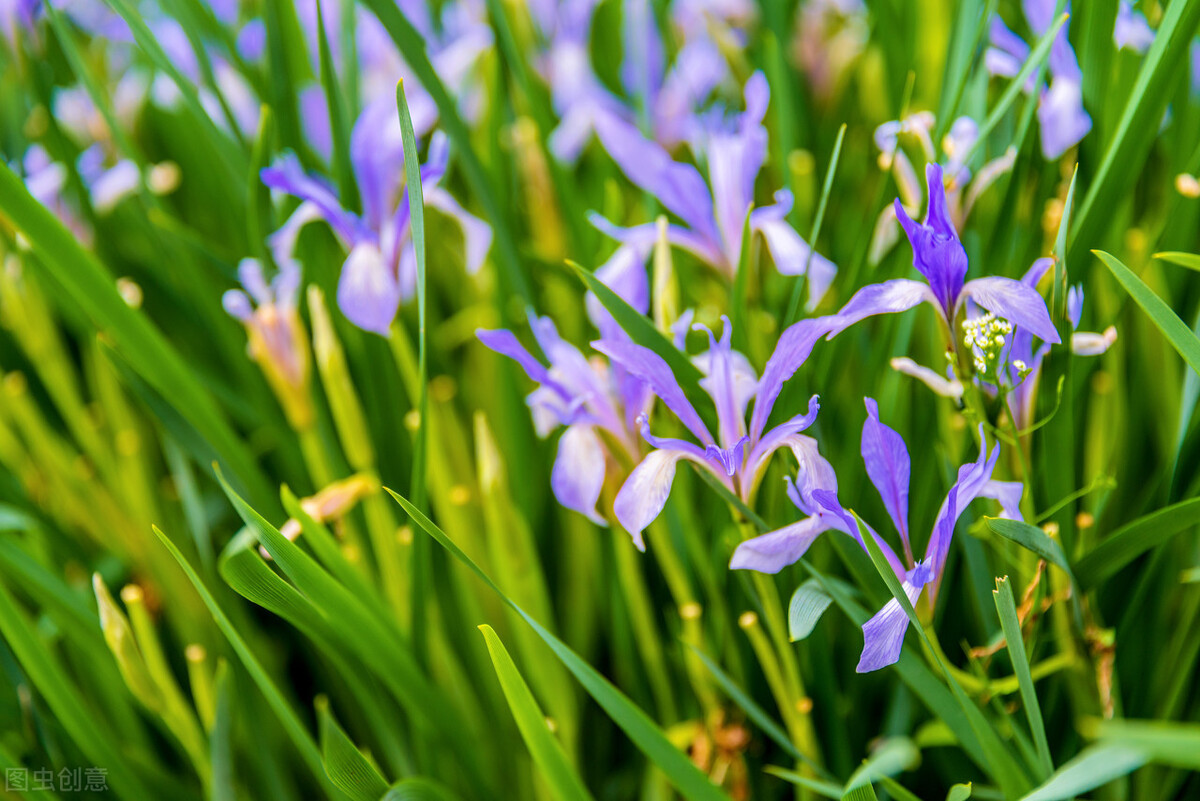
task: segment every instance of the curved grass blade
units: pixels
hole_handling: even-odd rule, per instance
[[[996,581],[997,588],[993,593],[996,606],[1012,664],[1018,681],[1020,691],[1037,752],[1041,778],[1047,778],[1054,770],[1040,708],[1029,666],[1020,625],[1017,616],[1014,598],[1009,580],[1005,577]]]
[[[622,298],[591,272],[573,261],[567,260],[567,264],[578,276],[630,338],[637,344],[650,349],[667,363],[688,399],[709,426],[715,418],[715,407],[710,396],[701,389],[699,383],[703,376],[700,370],[655,327],[653,322],[635,310]]]
[[[1195,254],[1180,252],[1162,252],[1154,254],[1154,258],[1161,260],[1196,271],[1200,271],[1200,254]]]
[[[685,798],[716,801],[727,801],[728,797],[680,751],[672,744],[650,718],[618,689],[560,640],[508,598],[483,570],[460,549],[444,532],[409,501],[388,488],[389,493],[420,528],[431,536],[460,562],[474,573],[529,624],[611,718],[631,739],[634,743],[663,773]]]
[[[788,610],[788,620],[789,636],[792,642],[805,639],[810,635],[824,613],[834,600],[824,589],[819,581],[811,577],[797,588],[790,599]]]
[[[987,527],[994,532],[1026,548],[1048,562],[1058,567],[1074,579],[1072,570],[1059,543],[1049,537],[1042,529],[1022,521],[1000,518],[986,518]]]
[[[457,797],[444,787],[430,780],[423,778],[412,778],[395,783],[378,801],[457,801]]]
[[[233,736],[233,693],[232,680],[227,662],[222,659],[218,664],[215,675],[215,711],[209,739],[211,763],[210,801],[235,801]]]
[[[1143,553],[1164,543],[1177,534],[1200,523],[1200,498],[1193,498],[1164,508],[1131,522],[1103,540],[1075,564],[1075,571],[1081,586],[1088,589],[1110,577]]]
[[[1200,771],[1200,725],[1193,723],[1179,723],[1155,720],[1147,721],[1120,719],[1096,721],[1096,733],[1102,743],[1110,742],[1134,747],[1142,751],[1154,762],[1192,771]]]
[[[764,772],[811,791],[825,798],[842,799],[842,789],[839,785],[806,777],[794,771],[772,765],[764,766]]]
[[[844,122],[840,127],[824,180],[822,192],[808,240],[809,249],[803,271],[794,278],[794,283],[786,314],[779,330],[784,330],[798,319],[803,288],[809,284],[808,278],[813,256],[816,252],[817,242],[822,226],[846,131],[848,126]]]
[[[1122,744],[1115,743],[1092,746],[1064,765],[1047,781],[1032,792],[1023,797],[1021,801],[1066,801],[1128,774],[1141,767],[1148,761],[1146,755],[1139,749]]]
[[[867,787],[885,777],[892,777],[903,771],[914,769],[920,763],[920,753],[913,741],[905,737],[894,737],[889,739],[870,756],[864,762],[851,776],[847,782],[843,791],[843,798],[851,797],[852,792],[862,787]]]
[[[1174,349],[1178,352],[1193,371],[1200,373],[1200,340],[1169,306],[1160,298],[1137,276],[1116,258],[1105,252],[1093,250],[1093,252],[1109,269],[1126,290],[1146,313],[1157,328],[1162,332]]]
[[[326,771],[331,781],[347,794],[352,801],[376,801],[389,790],[386,781],[376,768],[363,755],[338,724],[331,713],[328,700],[319,696],[316,705],[319,723],[321,747]]]
[[[488,651],[508,704],[527,747],[553,795],[562,801],[586,800],[593,798],[570,763],[561,745],[548,728],[545,716],[502,642],[490,626],[482,624],[479,629],[483,635]]]
[[[78,307],[148,383],[199,432],[254,499],[267,503],[270,496],[262,472],[242,440],[235,435],[213,401],[212,396],[161,333],[151,324],[146,316],[130,307],[118,292],[115,281],[96,257],[86,250],[54,215],[33,198],[20,178],[5,164],[0,164],[0,209],[12,224],[31,244],[52,283]]]
[[[174,543],[156,526],[152,526],[153,531],[179,564],[212,614],[215,622],[237,654],[278,718],[309,769],[330,798],[342,799],[346,798],[326,775],[320,752],[307,730],[273,682],[270,676],[225,614],[202,580]]]

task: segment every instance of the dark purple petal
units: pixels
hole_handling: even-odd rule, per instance
[[[928,201],[925,224],[917,224],[909,217],[898,198],[894,203],[894,210],[913,248],[914,266],[927,280],[934,294],[950,318],[958,299],[968,267],[967,257],[948,213],[941,168],[936,164],[927,164],[926,177]]]
[[[1051,321],[1045,302],[1038,292],[1022,282],[1013,279],[992,276],[972,280],[964,286],[963,295],[994,314],[1009,321],[1015,326],[1025,329],[1044,341],[1053,344],[1059,344],[1061,340]]]
[[[876,400],[869,398],[864,398],[868,416],[862,429],[861,452],[868,476],[879,492],[886,508],[900,534],[906,553],[911,556],[908,526],[908,508],[911,462],[904,440],[896,431],[880,422]]]
[[[696,411],[684,394],[667,363],[652,350],[628,341],[593,341],[592,346],[632,374],[648,384],[652,390],[699,440],[706,445],[715,443]]]

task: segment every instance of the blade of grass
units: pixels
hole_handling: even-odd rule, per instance
[[[1024,707],[1037,752],[1041,778],[1048,778],[1054,769],[1041,711],[1030,670],[1011,586],[1007,577],[996,581],[997,588],[993,593],[997,610],[1012,664],[1017,678]]]
[[[1169,251],[1154,254],[1154,258],[1169,262],[1196,271],[1200,271],[1200,254],[1194,254],[1181,252]]]
[[[860,788],[869,786],[885,777],[892,777],[903,771],[914,769],[920,763],[920,753],[913,741],[905,737],[893,737],[885,741],[882,746],[878,747],[851,776],[843,790],[843,798],[849,797],[852,792]]]
[[[338,724],[331,713],[328,700],[323,697],[318,697],[316,704],[320,733],[320,741],[326,771],[331,781],[347,794],[352,801],[376,801],[387,792],[388,786],[383,776],[363,755]]]
[[[531,691],[495,631],[489,625],[480,625],[479,629],[483,635],[497,676],[526,745],[553,795],[562,801],[585,800],[593,798],[570,763],[561,745],[549,729],[545,715],[538,706]]]
[[[1136,302],[1147,314],[1156,327],[1160,330],[1174,349],[1178,352],[1193,371],[1200,373],[1200,340],[1169,306],[1150,289],[1146,284],[1118,259],[1103,251],[1092,251],[1108,268],[1119,282]]]
[[[1164,543],[1177,534],[1200,524],[1200,498],[1193,498],[1158,510],[1131,522],[1104,539],[1076,563],[1075,572],[1083,589],[1091,589],[1113,575],[1143,553]]]
[[[650,718],[613,685],[565,644],[509,599],[478,565],[465,554],[444,532],[409,501],[393,491],[387,490],[416,524],[475,574],[533,628],[609,716],[630,738],[635,744],[664,774],[686,799],[727,800],[727,796],[680,751],[676,749]]]
[[[233,734],[233,703],[234,695],[231,676],[227,663],[222,659],[218,664],[215,675],[216,699],[213,725],[209,740],[211,760],[211,770],[210,797],[211,801],[235,801]]]
[[[1089,747],[1064,765],[1048,780],[1026,796],[1021,801],[1066,801],[1128,774],[1147,763],[1147,756],[1140,750],[1123,744],[1115,743]]]
[[[819,237],[838,164],[847,126],[844,122],[840,127],[824,180],[821,195],[808,240],[809,250],[802,273],[796,276],[786,315],[780,329],[785,329],[797,320],[804,286],[808,284],[808,274]]]

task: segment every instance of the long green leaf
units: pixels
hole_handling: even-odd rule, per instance
[[[1169,306],[1160,298],[1137,276],[1116,258],[1103,251],[1093,251],[1109,269],[1126,290],[1146,313],[1157,328],[1164,334],[1171,345],[1184,359],[1194,372],[1200,373],[1200,340]]]
[[[869,786],[885,777],[892,777],[903,771],[915,769],[920,761],[920,752],[912,741],[905,737],[894,737],[887,740],[853,773],[843,789],[843,798],[849,797],[852,792],[862,787]]]
[[[790,600],[788,608],[788,620],[789,636],[792,641],[803,640],[809,636],[833,600],[816,579],[808,579],[796,589]]]
[[[1035,553],[1041,558],[1058,567],[1071,577],[1072,570],[1060,545],[1052,539],[1040,528],[1021,521],[1002,518],[987,518],[986,522],[989,529]]]
[[[593,798],[570,763],[561,745],[548,728],[545,715],[538,706],[531,691],[495,631],[489,625],[482,625],[478,627],[483,634],[496,674],[525,743],[553,795],[562,801],[585,800]]]
[[[1075,571],[1080,585],[1086,589],[1093,587],[1114,574],[1143,553],[1164,543],[1177,534],[1200,523],[1200,498],[1193,498],[1164,508],[1142,517],[1126,525],[1103,540],[1075,564]]]
[[[996,606],[1012,664],[1016,675],[1023,703],[1036,748],[1042,778],[1048,777],[1054,769],[1039,703],[1030,670],[1011,586],[1007,578],[996,580],[997,589],[993,593]]]
[[[638,748],[660,769],[671,783],[688,799],[727,799],[726,795],[692,764],[682,752],[676,749],[649,717],[597,671],[506,596],[478,565],[472,560],[435,524],[406,499],[389,489],[388,491],[415,523],[474,573],[533,628],[609,716],[633,741]]]
[[[1117,743],[1092,746],[1064,765],[1048,780],[1032,792],[1023,797],[1021,801],[1064,801],[1085,793],[1132,772],[1147,762],[1147,757],[1141,750]]]
[[[1200,271],[1200,254],[1196,254],[1180,252],[1162,252],[1154,254],[1154,258],[1169,262],[1196,271]]]
[[[388,789],[388,785],[377,769],[367,760],[334,719],[326,699],[318,697],[317,708],[320,730],[321,747],[326,771],[330,779],[354,801],[377,801]]]
[[[1111,743],[1134,747],[1140,750],[1154,762],[1192,771],[1200,771],[1200,724],[1121,719],[1098,721],[1096,725],[1097,733],[1102,743]]]

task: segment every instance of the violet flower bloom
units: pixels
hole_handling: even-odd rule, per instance
[[[956,523],[970,501],[983,497],[999,500],[1003,517],[1021,519],[1019,506],[1024,486],[1019,482],[1000,482],[991,479],[1000,451],[999,444],[989,453],[980,428],[981,451],[976,461],[959,467],[956,483],[951,488],[936,517],[923,560],[913,562],[908,513],[911,462],[903,437],[880,421],[876,401],[866,397],[867,418],[862,431],[861,451],[868,476],[875,486],[904,546],[904,562],[866,522],[861,527],[874,539],[905,590],[911,603],[916,604],[925,586],[932,584],[935,592],[942,578]],[[732,557],[731,568],[774,573],[800,559],[821,533],[832,530],[852,536],[865,549],[857,519],[838,502],[836,474],[810,440],[797,454],[801,467],[795,482],[788,481],[788,496],[808,517],[788,526],[741,543]],[[864,648],[856,670],[863,674],[897,662],[909,620],[894,598],[863,625]]]
[[[1074,52],[1068,40],[1068,24],[1064,23],[1053,42],[1049,58],[1050,86],[1041,90],[1037,112],[1040,126],[1042,151],[1046,160],[1054,160],[1080,141],[1091,130],[1092,121],[1082,105],[1082,75]],[[992,19],[989,38],[991,45],[985,55],[986,67],[992,74],[1005,77],[1015,77],[1029,56],[1031,48],[996,16]],[[1022,5],[1025,16],[1034,34],[1040,37],[1054,24],[1055,0],[1023,0]],[[1031,80],[1024,88],[1028,94],[1037,89]]]
[[[732,279],[738,268],[746,216],[753,201],[755,180],[766,159],[767,134],[762,122],[769,99],[769,88],[764,75],[759,71],[750,77],[744,91],[746,109],[729,123],[713,124],[707,133],[704,149],[708,174],[708,182],[692,164],[674,161],[661,146],[644,138],[635,126],[612,114],[597,117],[596,129],[604,146],[631,182],[653,195],[685,224],[667,226],[668,241],[690,252]],[[792,206],[792,195],[783,189],[775,194],[775,205],[754,209],[750,214],[750,231],[762,233],[781,274],[803,275],[811,248],[784,219]],[[652,244],[658,236],[654,222],[623,229],[594,213],[589,217],[594,225],[625,244]],[[809,308],[814,308],[828,288],[837,269],[831,262],[813,251],[808,268]]]
[[[1155,33],[1149,26],[1145,17],[1140,11],[1136,11],[1128,0],[1120,0],[1114,27],[1114,43],[1118,49],[1128,47],[1138,53],[1145,53],[1154,42]]]
[[[1043,342],[1035,351],[1032,334],[1018,326],[1013,332],[1011,348],[1008,354],[1008,375],[1012,388],[1006,396],[1009,412],[1018,430],[1025,430],[1033,424],[1036,396],[1043,362],[1051,347]],[[1082,285],[1075,285],[1068,290],[1067,315],[1072,331],[1070,346],[1073,354],[1083,356],[1102,355],[1117,339],[1117,330],[1111,325],[1102,333],[1082,332],[1076,331],[1082,315],[1084,295]],[[1053,259],[1044,258],[1036,260],[1021,281],[1034,288],[1053,265]]]
[[[857,292],[838,313],[825,319],[828,339],[869,316],[906,311],[922,303],[928,303],[936,309],[951,342],[955,341],[954,330],[955,320],[968,299],[989,311],[1049,343],[1061,342],[1043,300],[1033,288],[1017,280],[994,276],[965,281],[968,265],[967,256],[948,213],[941,166],[929,163],[926,168],[928,201],[925,223],[918,224],[910,218],[898,199],[894,203],[895,212],[913,248],[914,266],[925,278],[926,282],[907,279],[896,279],[866,286]]]
[[[306,174],[295,155],[287,154],[261,173],[266,186],[284,191],[303,201],[284,225],[272,235],[272,249],[291,256],[301,228],[310,222],[324,220],[349,252],[339,280],[337,303],[348,319],[362,329],[386,336],[402,302],[413,295],[416,285],[416,259],[411,238],[411,222],[408,196],[404,188],[403,151],[399,124],[394,105],[379,101],[365,109],[353,129],[350,147],[352,165],[362,200],[362,215],[345,210],[334,192],[324,181]],[[448,144],[439,131],[431,139],[426,163],[421,167],[422,191],[426,207],[438,209],[459,223],[464,235],[466,269],[471,274],[477,273],[491,245],[491,226],[465,211],[453,197],[438,185],[448,163]]]
[[[313,423],[313,412],[309,390],[309,359],[308,340],[299,317],[298,298],[301,283],[300,266],[292,259],[279,259],[279,271],[268,284],[258,260],[246,258],[238,265],[238,276],[244,290],[227,290],[222,299],[225,310],[245,326],[248,337],[247,352],[258,363],[284,409],[290,423],[297,431],[307,428]]]
[[[5,0],[0,10],[0,33],[9,43],[10,47],[16,47],[18,31],[22,32],[22,36],[33,36],[36,31],[36,26],[41,10],[41,0]]]
[[[656,352],[627,340],[603,340],[592,343],[594,348],[646,384],[700,443],[679,439],[660,438],[651,434],[646,414],[638,420],[641,436],[654,448],[634,469],[618,493],[613,506],[616,517],[633,538],[637,548],[645,550],[641,532],[659,515],[668,497],[679,460],[686,459],[711,472],[725,487],[748,503],[772,455],[778,448],[795,445],[797,436],[814,422],[819,409],[818,396],[811,397],[806,413],[795,416],[771,430],[764,432],[765,423],[786,376],[772,371],[769,364],[761,382],[746,358],[731,348],[732,329],[728,318],[722,318],[724,327],[719,341],[702,325],[695,328],[709,332],[710,349],[693,360],[706,377],[699,383],[716,404],[718,435],[714,437],[683,392],[667,363]],[[747,427],[745,415],[750,399],[758,398],[751,424]]]

